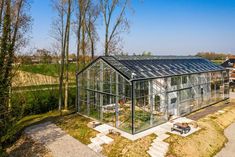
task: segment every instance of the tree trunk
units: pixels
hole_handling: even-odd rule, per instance
[[[69,58],[69,44],[70,38],[69,40],[70,36],[70,16],[72,15],[69,15],[68,26],[67,34],[66,47],[66,74],[65,89],[65,103],[64,101],[65,105],[65,110],[69,109],[68,108],[68,83],[69,85],[68,78],[68,72],[69,68],[68,70],[69,64],[68,60]],[[69,12],[67,13],[71,14],[70,11],[71,4],[69,4]]]
[[[109,50],[108,43],[109,45],[108,40],[108,26],[106,25],[105,39],[105,56],[108,56],[109,55],[108,48]]]
[[[66,34],[67,32],[66,45],[66,74],[65,89],[65,101],[64,99],[65,110],[69,109],[68,108],[68,69],[69,61],[68,63],[69,55],[69,49],[70,33],[70,25],[71,9],[71,0],[69,0],[68,3],[69,3],[68,6],[69,4],[68,9],[67,26],[68,26],[67,30]]]
[[[91,42],[91,49],[92,57],[92,61],[94,58],[94,43],[92,39]]]
[[[2,21],[2,17],[4,5],[5,1],[3,0],[1,0],[1,4],[0,13],[0,29],[1,31]]]
[[[85,48],[86,50],[85,41],[85,32],[86,34],[85,30],[86,32],[85,23],[85,15],[83,15],[82,22],[82,47],[83,61],[83,69],[85,66],[86,53],[85,50],[86,52]]]
[[[62,63],[64,64],[64,54],[63,56],[64,50],[64,13],[65,12],[61,11],[61,20],[60,18],[61,22],[61,52],[60,67],[59,82],[59,110],[61,111],[62,106],[63,94],[62,95],[63,87],[63,73],[64,65],[62,65]]]
[[[61,111],[62,102],[63,98],[63,84],[64,68],[64,62],[66,50],[69,45],[68,44],[69,40],[70,24],[71,7],[71,0],[68,0],[68,10],[66,23],[65,34],[63,41],[64,39],[64,43],[61,57],[61,69],[60,78],[59,93],[59,110]]]
[[[12,60],[12,55],[8,53],[11,49],[12,44],[11,41],[10,36],[11,38],[11,31],[10,26],[11,28],[11,17],[10,19],[11,11],[11,2],[6,0],[5,7],[3,22],[3,30],[1,35],[1,39],[0,46],[1,47],[0,52],[0,98],[0,120],[2,125],[0,131],[0,140],[2,136],[6,131],[9,124],[9,113],[8,109],[9,91],[9,83],[11,78],[9,77],[8,72],[11,68],[12,67],[8,67],[8,64],[10,61],[8,60]],[[2,146],[0,141],[0,143],[0,149]],[[12,65],[11,63],[9,66],[13,66]],[[7,75],[7,79],[6,77]]]
[[[80,42],[81,26],[81,11],[80,11],[78,20],[78,24],[77,37],[77,49],[76,64],[76,102],[75,107],[78,112],[78,107],[79,103],[78,96],[79,92],[78,89],[79,91],[78,83],[78,79],[77,74],[79,71],[79,63],[80,47]]]

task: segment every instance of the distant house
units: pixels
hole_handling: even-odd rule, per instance
[[[178,56],[101,56],[96,59],[77,74],[79,90],[78,93],[78,112],[120,129],[128,133],[135,134],[168,121],[171,117],[175,117],[185,115],[218,102],[225,100],[229,97],[229,78],[228,71],[220,65],[216,65],[209,61],[200,57]]]
[[[221,64],[222,66],[228,70],[229,70],[230,78],[230,82],[234,82],[235,84],[235,56],[231,57],[228,57],[225,62]]]

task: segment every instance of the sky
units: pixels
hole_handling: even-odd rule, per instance
[[[130,31],[127,33],[122,35],[123,39],[123,51],[132,54],[140,54],[145,51],[151,52],[154,55],[193,55],[199,52],[222,52],[235,54],[235,0],[132,0],[131,4],[134,12],[129,12],[127,16],[130,21]],[[50,49],[52,41],[50,34],[52,19],[56,16],[51,7],[51,0],[33,0],[31,11],[33,20],[33,24],[31,34],[31,42],[29,43],[29,47],[34,48],[43,48]],[[102,45],[103,41],[103,36],[100,37],[100,42],[97,46],[97,54],[103,54],[103,49]],[[103,29],[102,25],[98,25],[98,31],[100,35],[103,35]],[[76,48],[74,43],[76,42],[72,40],[71,51],[75,52]]]

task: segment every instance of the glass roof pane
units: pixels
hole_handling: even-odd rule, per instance
[[[224,68],[218,65],[216,65],[209,61],[205,59],[197,57],[185,56],[106,56],[102,57],[101,58],[120,73],[130,80],[133,79],[145,79],[155,77],[160,77],[178,75],[183,74],[200,73],[208,71],[217,71],[224,70]]]

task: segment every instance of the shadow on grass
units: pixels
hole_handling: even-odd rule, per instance
[[[55,121],[57,119],[61,117],[60,112],[58,111],[53,111],[46,113],[42,114],[34,115],[27,116],[18,121],[18,122],[8,129],[7,134],[2,137],[1,140],[2,145],[3,143],[4,148],[8,147],[14,143],[16,141],[17,141],[22,134],[22,133],[26,127],[29,127],[33,125],[39,124],[45,122],[51,121]],[[68,115],[74,113],[72,110],[71,112],[67,112],[62,114],[62,116]]]
[[[21,156],[28,157],[52,157],[52,156],[48,150],[41,144],[33,141],[32,139],[25,136],[22,136],[13,146],[7,149],[7,153],[9,157],[23,157]]]

